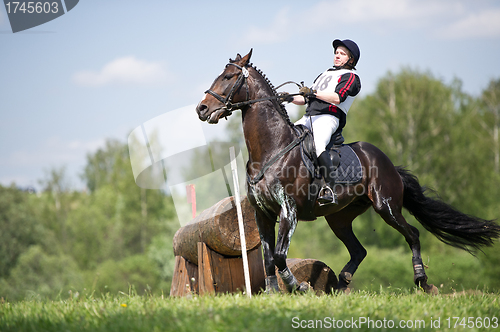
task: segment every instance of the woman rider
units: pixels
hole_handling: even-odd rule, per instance
[[[330,141],[332,134],[344,127],[346,122],[346,115],[355,97],[359,92],[361,88],[360,78],[354,71],[360,56],[360,52],[356,43],[349,39],[343,40],[335,39],[333,43],[334,53],[334,66],[328,69],[316,78],[311,88],[305,87],[300,90],[302,95],[295,96],[291,102],[298,105],[307,104],[305,115],[294,124],[303,124],[313,132],[315,146],[321,173],[325,180],[326,185],[320,193],[317,201],[321,204],[337,203],[337,195],[333,190],[335,183],[335,169],[329,153],[326,148]]]

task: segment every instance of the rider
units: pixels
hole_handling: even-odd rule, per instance
[[[304,125],[312,130],[321,173],[327,184],[320,193],[318,200],[321,204],[338,203],[336,194],[333,190],[335,183],[335,169],[329,153],[326,148],[330,141],[332,134],[344,127],[346,122],[346,115],[355,97],[359,92],[361,88],[360,78],[354,71],[360,56],[360,52],[356,43],[348,39],[343,40],[335,39],[332,44],[334,49],[334,66],[328,69],[316,78],[311,88],[305,87],[300,89],[301,95],[293,97],[292,103],[299,105],[307,104],[305,115],[295,123]]]

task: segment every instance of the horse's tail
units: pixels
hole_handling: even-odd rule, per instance
[[[462,213],[451,206],[445,203],[438,198],[432,198],[428,197],[424,194],[426,189],[421,187],[417,178],[408,171],[401,167],[396,167],[404,185],[403,207],[407,209],[423,226],[427,230],[436,236],[438,239],[447,244],[467,251],[473,254],[474,250],[480,250],[480,247],[493,245],[493,240],[500,237],[500,226],[490,220],[486,220]]]

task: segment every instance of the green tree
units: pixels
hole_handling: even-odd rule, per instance
[[[489,143],[491,144],[491,153],[494,164],[493,166],[495,174],[500,175],[500,139],[499,135],[500,129],[500,79],[490,81],[490,82],[487,88],[483,92],[481,98],[481,125],[489,139]]]
[[[72,190],[65,166],[55,167],[45,171],[45,176],[39,182],[42,187],[42,191],[37,199],[34,203],[37,209],[40,213],[40,221],[46,229],[53,233],[57,240],[57,244],[52,251],[66,251],[69,245],[67,220],[70,212],[78,202],[81,193]]]
[[[488,218],[500,219],[500,209],[498,205],[500,194],[500,144],[499,140],[500,122],[500,79],[492,80],[479,98],[476,116],[476,120],[479,124],[479,129],[476,135],[478,139],[484,147],[484,154],[482,164],[489,172],[484,173],[486,185],[482,189],[485,196],[483,200],[482,208],[488,211]],[[493,247],[485,249],[485,254],[480,254],[481,265],[483,269],[483,276],[492,289],[500,289],[500,244],[498,241]]]
[[[114,140],[109,140],[101,150],[87,156],[88,163],[82,176],[83,180],[91,187],[88,194],[82,198],[81,204],[69,215],[70,233],[75,242],[71,251],[81,268],[87,270],[87,283],[95,284],[100,291],[115,291],[118,287],[122,291],[128,291],[122,287],[137,284],[137,291],[144,290],[144,283],[139,283],[140,276],[146,280],[146,284],[154,288],[170,279],[172,274],[166,266],[173,266],[172,239],[178,227],[172,198],[159,190],[146,190],[135,185],[127,144]],[[166,253],[162,256],[158,252],[163,250]],[[137,266],[137,271],[133,272],[133,266]],[[151,274],[152,268],[156,273]],[[115,284],[110,283],[114,278]]]
[[[75,256],[82,252],[86,255],[79,261],[82,268],[94,268],[98,264],[110,259],[119,260],[131,255],[141,254],[145,253],[154,236],[168,229],[167,224],[173,222],[175,213],[171,199],[159,190],[148,190],[138,187],[134,182],[127,145],[116,140],[108,140],[103,148],[94,153],[87,156],[87,163],[82,178],[90,188],[90,193],[82,198],[82,202],[69,217],[71,228],[71,236],[77,240],[72,251]]]
[[[119,164],[128,158],[128,151],[127,146],[118,140],[114,139],[108,139],[105,143],[105,147],[99,149],[94,153],[87,154],[87,163],[81,176],[82,180],[84,180],[89,191],[93,192],[98,188],[106,184],[116,183],[117,178],[121,175],[122,168]]]
[[[71,257],[63,253],[63,239],[61,230],[66,223],[62,215],[57,213],[66,208],[66,197],[62,197],[59,191],[53,190],[35,195],[18,189],[14,187],[6,188],[0,186],[0,221],[2,232],[0,249],[1,253],[0,266],[1,270],[0,279],[0,295],[10,300],[19,300],[30,294],[37,294],[43,297],[48,296],[52,297],[64,289],[68,289],[69,285],[80,286],[82,278],[76,265]]]
[[[487,218],[500,218],[500,209],[498,206],[498,198],[500,195],[500,140],[499,136],[500,128],[500,79],[491,81],[487,88],[483,92],[478,101],[474,121],[480,125],[476,125],[475,138],[478,143],[481,147],[482,158],[477,166],[484,168],[484,175],[482,171],[480,176],[483,176],[482,189],[483,196],[479,208],[487,212]]]
[[[134,181],[126,143],[115,140],[108,140],[103,148],[87,156],[88,162],[81,177],[88,186],[88,191],[79,192],[72,189],[64,167],[50,169],[41,181],[42,191],[35,196],[14,187],[7,188],[0,186],[0,224],[2,228],[0,252],[0,296],[12,300],[18,300],[30,295],[53,298],[70,290],[80,291],[84,288],[104,292],[128,291],[130,285],[142,293],[147,288],[168,290],[173,266],[172,238],[178,226],[171,197],[159,190],[148,190],[138,187]]]
[[[72,289],[83,289],[83,277],[77,265],[72,257],[63,254],[55,255],[51,255],[46,253],[41,246],[35,245],[30,247],[20,256],[18,264],[12,270],[12,274],[9,280],[9,288],[6,289],[8,298],[18,300],[35,295],[44,298],[53,298],[59,294],[66,293]]]
[[[11,270],[16,264],[20,255],[30,247],[40,241],[42,234],[42,230],[38,222],[35,212],[29,204],[29,193],[21,190],[13,186],[9,187],[0,186],[0,278],[5,278],[9,276]]]

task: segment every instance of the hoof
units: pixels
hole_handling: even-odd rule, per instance
[[[277,278],[276,276],[268,276],[270,277],[266,277],[265,282],[266,286],[265,289],[265,293],[269,295],[272,294],[280,293],[280,290],[278,285]]]
[[[432,284],[428,285],[429,284],[426,284],[422,286],[422,287],[427,294],[432,295],[438,295],[439,293],[439,291],[437,287]]]
[[[269,288],[266,287],[265,294],[267,295],[271,295],[281,293],[280,289],[272,288],[271,287]]]
[[[338,294],[343,294],[347,295],[350,294],[351,290],[350,288],[346,287],[341,287],[343,288],[339,288],[334,291]]]
[[[306,282],[301,282],[295,290],[296,293],[300,293],[301,294],[305,293],[311,289],[310,285]]]

